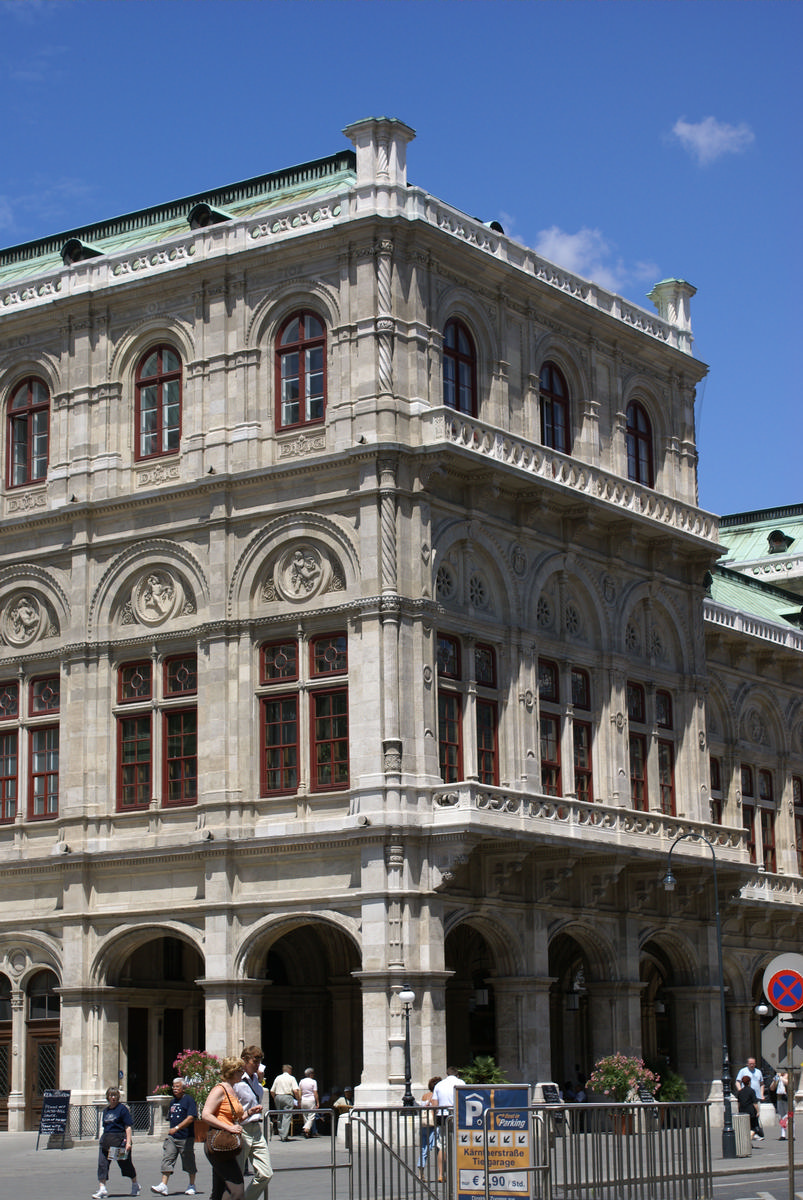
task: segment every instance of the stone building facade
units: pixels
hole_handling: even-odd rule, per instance
[[[801,934],[802,639],[792,603],[750,616],[751,582],[719,567],[718,519],[697,506],[694,396],[706,368],[691,355],[690,285],[675,279],[655,285],[652,314],[541,259],[530,250],[407,182],[406,153],[414,132],[398,120],[365,120],[345,130],[355,150],[0,253],[0,384],[5,459],[0,500],[0,1121],[15,1129],[35,1123],[43,1087],[60,1086],[89,1102],[120,1077],[130,1100],[169,1078],[177,1051],[198,1044],[222,1055],[259,1040],[271,1069],[288,1060],[372,1103],[399,1100],[404,1073],[401,985],[412,987],[413,1087],[452,1061],[491,1052],[513,1080],[573,1077],[606,1051],[640,1052],[683,1073],[695,1095],[709,1095],[719,1073],[719,993],[710,848],[690,838],[673,851],[674,895],[659,884],[677,835],[693,832],[714,843],[723,913],[730,1046],[737,1060],[756,1047],[755,1005],[765,963]]]

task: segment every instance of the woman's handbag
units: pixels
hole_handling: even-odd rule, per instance
[[[217,1155],[221,1157],[232,1157],[238,1153],[241,1147],[241,1135],[230,1129],[210,1128],[206,1135],[206,1148],[209,1154]],[[232,1113],[232,1117],[236,1122],[236,1117],[231,1099],[227,1091],[226,1093]]]

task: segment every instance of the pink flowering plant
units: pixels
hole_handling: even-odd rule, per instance
[[[196,1101],[199,1117],[210,1091],[220,1080],[221,1060],[215,1055],[197,1049],[184,1049],[177,1057],[173,1064],[177,1076],[184,1079],[186,1092]]]
[[[597,1094],[611,1096],[618,1102],[623,1102],[636,1094],[639,1088],[643,1088],[654,1095],[661,1079],[646,1067],[642,1059],[618,1054],[602,1057],[596,1063],[587,1084]]]
[[[172,1086],[165,1083],[162,1083],[155,1086],[152,1090],[151,1095],[158,1096],[165,1096],[172,1095]]]

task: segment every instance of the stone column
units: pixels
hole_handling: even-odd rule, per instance
[[[8,1098],[8,1132],[22,1132],[25,1127],[25,1081],[26,1061],[25,992],[17,986],[12,986],[11,997],[12,1021],[11,1060],[10,1069],[10,1092]]]
[[[513,1082],[529,1083],[548,1076],[550,1059],[549,1010],[549,992],[552,979],[520,976],[509,978],[491,978],[496,1006],[496,1036],[498,1051],[498,1064]]]

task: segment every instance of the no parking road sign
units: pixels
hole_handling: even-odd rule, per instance
[[[763,980],[764,991],[768,1001],[778,1012],[788,1014],[803,1009],[803,955],[793,953],[778,956],[770,962],[764,973]]]

